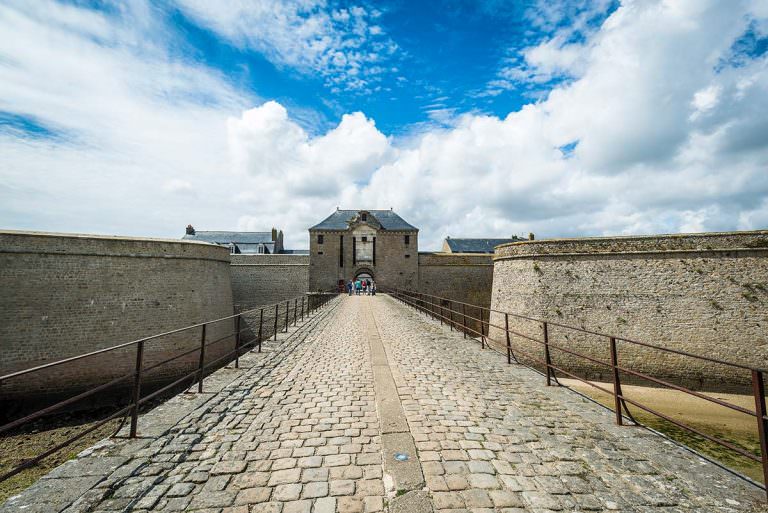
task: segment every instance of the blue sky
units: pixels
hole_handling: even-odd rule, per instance
[[[768,7],[763,0],[503,0],[442,2],[301,0],[186,0],[103,2],[2,0],[0,8],[0,172],[0,228],[177,237],[188,222],[200,229],[284,229],[290,246],[306,247],[306,229],[335,208],[393,208],[421,230],[422,249],[438,248],[443,236],[501,237],[535,231],[539,237],[756,229],[768,227]]]
[[[220,35],[177,6],[166,5],[158,12],[174,30],[180,55],[218,69],[239,86],[249,89],[262,98],[276,100],[287,107],[309,110],[315,115],[301,121],[313,133],[336,125],[342,114],[359,110],[375,120],[380,130],[389,135],[401,135],[424,129],[424,125],[447,125],[454,116],[466,113],[483,113],[501,117],[544,95],[561,77],[541,82],[518,80],[502,87],[491,87],[504,63],[516,58],[521,51],[546,39],[593,5],[578,2],[556,22],[542,26],[531,19],[537,2],[529,0],[512,2],[495,1],[483,2],[464,1],[418,2],[399,1],[366,3],[354,2],[333,3],[335,10],[349,10],[358,5],[375,14],[366,19],[381,30],[361,47],[362,51],[375,53],[378,59],[368,67],[381,69],[362,78],[367,83],[359,88],[347,81],[332,85],[311,69],[297,69]],[[618,6],[617,2],[607,2],[589,13],[588,24],[570,36],[573,42],[583,39],[584,33],[595,29]]]

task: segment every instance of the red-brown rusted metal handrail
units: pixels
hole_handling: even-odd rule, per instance
[[[552,379],[557,380],[555,371],[580,381],[614,397],[614,410],[617,424],[623,425],[622,408],[637,425],[630,412],[627,403],[737,453],[762,465],[765,484],[761,485],[750,480],[765,490],[768,498],[768,415],[766,409],[764,375],[766,371],[762,369],[668,348],[560,323],[502,311],[438,296],[393,288],[389,294],[404,303],[428,314],[442,322],[450,322],[452,328],[457,326],[452,306],[460,305],[461,330],[464,334],[471,333],[481,338],[481,346],[496,350],[490,342],[502,343],[490,339],[490,327],[504,331],[507,362],[511,364],[514,353],[520,354],[545,368],[547,385],[551,384]],[[693,358],[737,369],[750,371],[755,405],[755,411],[721,400],[620,365],[617,341],[621,341],[655,350]],[[749,416],[755,417],[757,421],[757,432],[760,445],[760,457],[723,439],[707,434],[696,428],[679,421],[625,396],[622,392],[620,374],[623,372],[687,394]],[[573,330],[609,339],[610,362],[589,356],[549,341],[549,325]],[[559,351],[604,366],[612,370],[613,390],[599,386],[561,366],[552,364],[551,349]],[[543,340],[509,329],[509,316],[540,323],[542,328]],[[510,334],[542,345],[544,350],[544,360],[512,346]],[[499,326],[490,322],[491,312],[504,315],[504,326]],[[467,306],[480,312],[480,319],[466,315]],[[481,323],[479,332],[467,323],[467,319]],[[488,312],[488,320],[483,319],[483,311]]]
[[[145,337],[121,344],[17,371],[0,376],[0,383],[12,379],[131,346],[136,346],[135,369],[130,373],[120,376],[89,390],[0,426],[0,434],[26,424],[133,378],[130,402],[124,407],[94,425],[38,455],[24,461],[0,476],[0,483],[67,446],[110,421],[124,414],[131,414],[129,437],[137,437],[138,418],[140,406],[194,377],[198,384],[198,392],[202,392],[205,372],[223,361],[234,361],[239,368],[239,356],[256,344],[260,353],[264,338],[264,308],[276,307],[275,327],[280,313],[280,303],[262,306],[232,315]],[[148,366],[144,366],[144,355],[145,343],[171,335],[198,329],[201,333],[199,346]],[[200,353],[198,364],[194,370],[145,396],[141,397],[141,386],[144,374],[165,364],[195,353]],[[301,303],[298,297],[293,298],[294,326],[298,315],[297,308],[301,308],[301,319],[322,307],[339,294],[333,292],[314,292],[301,296]],[[206,340],[206,328],[211,325],[235,318],[236,330],[212,341]],[[250,327],[241,328],[241,317],[259,312],[259,324],[258,335],[243,344],[241,334]],[[234,348],[210,363],[205,361],[205,349],[230,338],[235,337]],[[286,333],[288,329],[289,311],[291,307],[290,300],[285,303]]]
[[[482,306],[450,299],[440,296],[417,293],[400,289],[392,289],[393,292],[408,292],[441,300],[448,301],[460,305],[464,305],[487,312],[492,313],[506,314],[510,316],[536,322],[546,322],[550,326],[556,326],[597,336],[609,338],[613,336],[617,341],[621,341],[679,355],[731,366],[747,370],[757,370],[764,373],[768,373],[768,368],[756,367],[733,362],[727,362],[706,356],[656,345],[623,337],[586,329],[580,327],[568,325],[557,322],[510,312],[507,312]],[[495,325],[483,320],[484,324],[504,330],[504,327]]]

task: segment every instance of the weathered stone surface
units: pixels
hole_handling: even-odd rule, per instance
[[[768,344],[754,342],[765,341],[765,327],[768,322],[768,295],[763,287],[768,281],[768,231],[738,232],[541,240],[497,247],[494,263],[492,304],[494,309],[557,322],[746,365],[768,361]],[[619,343],[619,361],[631,362],[633,370],[694,388],[751,392],[750,373],[739,369],[691,358],[670,358],[669,354],[624,343]],[[600,359],[607,359],[607,343],[585,334],[551,325],[549,336],[553,343],[567,342],[569,349]],[[610,368],[558,351],[554,364],[592,379],[610,381]],[[541,340],[541,325],[509,316],[510,329]],[[514,347],[530,354],[541,354],[541,344],[514,336]],[[493,314],[490,322],[498,326],[505,325],[501,314]],[[503,334],[492,328],[490,338],[504,342]],[[622,378],[626,383],[633,377],[624,373]]]
[[[417,312],[388,297],[377,297],[374,313],[383,343],[391,348],[393,376],[418,452],[437,453],[440,459],[422,463],[435,509],[523,509],[537,511],[609,510],[614,507],[628,511],[670,511],[670,504],[680,513],[724,509],[759,511],[763,506],[758,491],[699,458],[646,431],[615,426],[611,414],[566,389],[543,386],[541,376],[519,365],[507,365],[505,355],[479,348],[479,344]],[[734,493],[742,498],[738,507],[726,502]]]
[[[481,513],[518,513],[525,511],[620,511],[692,513],[702,511],[752,512],[764,510],[763,495],[718,468],[644,430],[616,427],[610,414],[565,389],[542,386],[541,376],[519,366],[505,364],[504,358],[385,297],[345,297],[327,307],[322,329],[298,329],[257,353],[242,357],[240,376],[158,436],[151,438],[130,460],[107,476],[63,477],[69,468],[38,482],[30,490],[0,507],[2,513],[25,511],[84,513],[123,511],[195,511],[225,513],[378,513],[387,509],[394,513],[430,513],[431,509]],[[426,489],[397,494],[396,486],[385,486],[387,457],[376,406],[376,391],[366,318],[374,317],[408,428],[407,435],[414,447],[407,450],[423,471]],[[111,449],[122,451],[119,442]],[[103,468],[114,469],[114,461]]]

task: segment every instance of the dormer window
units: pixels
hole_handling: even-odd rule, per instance
[[[367,222],[367,213],[362,213],[361,215],[361,219],[363,222]]]

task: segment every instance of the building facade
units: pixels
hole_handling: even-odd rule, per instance
[[[418,229],[408,223],[391,210],[338,210],[309,230],[310,248],[309,290],[334,290],[347,281],[360,277],[370,277],[382,288],[412,288],[418,285]]]

